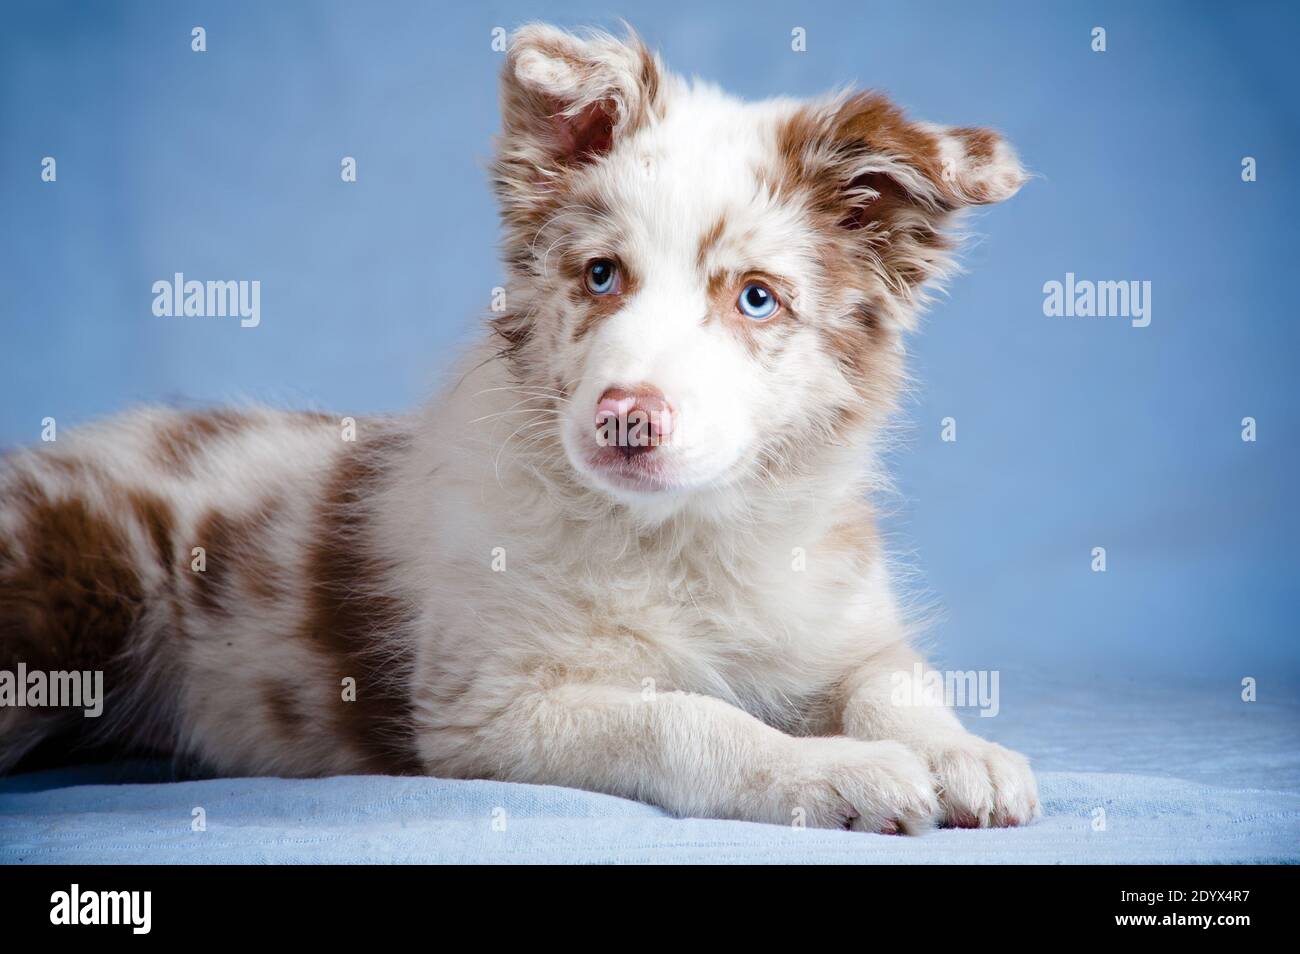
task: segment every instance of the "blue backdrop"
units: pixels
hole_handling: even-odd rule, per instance
[[[1114,679],[1164,673],[1235,682],[1298,674],[1296,573],[1297,317],[1291,300],[1297,197],[1296,4],[1181,3],[718,3],[662,1],[611,8],[607,3],[262,3],[4,3],[0,64],[0,445],[35,441],[46,415],[65,427],[148,400],[193,404],[252,399],[354,412],[402,409],[421,399],[475,328],[501,278],[485,164],[498,119],[492,29],[535,19],[613,27],[625,16],[677,71],[699,74],[747,97],[812,94],[848,82],[884,88],[919,117],[1002,128],[1038,176],[1014,201],[979,216],[963,275],[910,344],[918,386],[906,404],[889,528],[923,601],[939,609],[941,658],[958,667],[996,668],[1022,661]],[[178,271],[195,278],[261,280],[262,325],[154,317],[152,283]],[[1042,286],[1070,272],[1082,279],[1151,281],[1151,323],[1045,317]],[[358,182],[341,182],[341,157],[357,157]],[[956,418],[957,441],[940,440],[940,419]],[[191,51],[192,27],[206,28],[207,52]],[[1107,548],[1107,572],[1092,572],[1092,548]],[[1258,441],[1240,439],[1244,416],[1258,420]],[[57,159],[57,181],[41,181],[44,156]],[[791,51],[793,28],[807,30],[807,52]],[[1258,181],[1242,182],[1245,156],[1256,158]],[[1106,52],[1092,51],[1092,31],[1106,28]]]

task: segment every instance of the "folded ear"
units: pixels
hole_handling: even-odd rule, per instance
[[[782,132],[782,148],[797,177],[805,183],[817,183],[821,200],[828,206],[837,205],[846,213],[845,225],[865,224],[871,220],[871,206],[887,195],[940,214],[964,207],[1001,201],[1014,195],[1027,178],[1013,149],[995,131],[970,127],[949,127],[909,120],[887,98],[877,93],[859,93],[804,108],[787,122]]]
[[[994,131],[968,127],[948,127],[911,120],[879,93],[859,93],[800,108],[780,128],[779,145],[785,164],[787,188],[802,192],[811,211],[837,247],[848,249],[863,270],[880,278],[881,305],[905,326],[912,322],[914,306],[925,298],[919,287],[931,279],[941,277],[952,264],[952,242],[947,233],[956,212],[966,207],[1002,201],[1015,194],[1028,178],[1012,148]]]
[[[598,32],[582,38],[548,25],[530,24],[513,33],[502,79],[502,109],[504,124],[500,155],[507,161],[531,164],[544,173],[578,166],[607,154],[618,137],[639,126],[654,103],[659,83],[659,66],[653,54],[631,32],[626,42]]]

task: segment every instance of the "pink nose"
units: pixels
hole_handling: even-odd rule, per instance
[[[672,410],[662,393],[650,386],[639,386],[634,388],[613,387],[604,392],[597,404],[595,418],[598,443],[604,446],[617,446],[626,457],[649,452],[668,438],[673,428]]]

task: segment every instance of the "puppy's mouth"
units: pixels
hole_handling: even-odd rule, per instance
[[[673,473],[660,450],[629,454],[626,449],[614,446],[595,446],[588,449],[584,456],[584,462],[591,473],[616,489],[646,493],[659,493],[683,488],[683,484]]]

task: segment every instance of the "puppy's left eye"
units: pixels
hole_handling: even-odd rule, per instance
[[[588,264],[585,277],[585,284],[590,293],[600,296],[614,294],[619,291],[619,274],[617,264],[609,259],[598,259]]]
[[[779,306],[779,301],[775,293],[764,284],[757,282],[750,282],[744,286],[737,301],[737,307],[742,314],[755,321],[765,321],[775,314]]]

